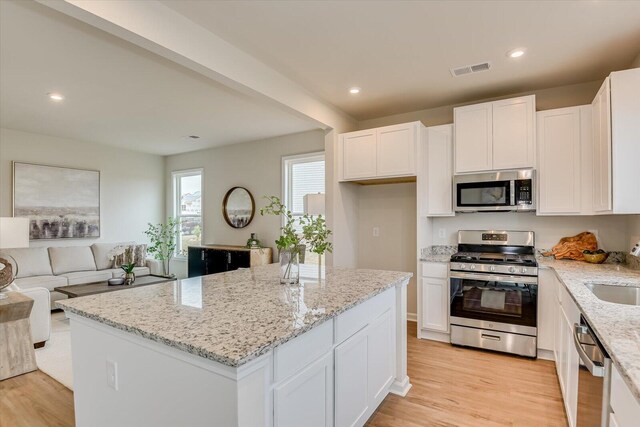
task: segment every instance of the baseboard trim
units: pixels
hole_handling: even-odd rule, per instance
[[[537,349],[537,358],[539,359],[555,361],[555,356],[553,350]]]
[[[415,313],[407,313],[407,321],[416,322],[417,322],[417,314]]]
[[[390,393],[403,397],[405,397],[409,391],[411,389],[412,385],[408,376],[404,376],[406,377],[401,381],[396,380],[392,384],[389,390]]]
[[[446,343],[450,343],[450,337],[449,333],[445,333],[425,330],[419,330],[418,333],[418,338],[423,339],[437,341]]]

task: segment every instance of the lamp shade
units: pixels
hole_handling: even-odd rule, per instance
[[[325,193],[318,193],[316,194],[306,194],[304,197],[304,213],[311,215],[325,215]]]
[[[11,248],[25,248],[29,247],[29,218],[5,217],[0,217],[0,249]]]

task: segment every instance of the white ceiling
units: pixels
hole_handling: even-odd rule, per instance
[[[181,66],[36,3],[0,1],[0,126],[15,129],[112,145],[162,155],[166,155],[220,145],[243,142],[309,130],[317,126],[290,113],[231,90]],[[54,103],[47,98],[46,93],[58,91],[67,96],[63,103]],[[186,140],[184,136],[196,134],[202,137],[196,143]]]
[[[640,1],[368,1],[264,1],[215,1],[165,0],[164,4],[271,66],[357,119],[366,119],[519,92],[602,79],[612,70],[626,69],[640,52]],[[491,60],[493,69],[488,72],[452,78],[449,68]],[[510,60],[504,53],[515,47],[527,47],[527,54],[518,60]],[[347,91],[350,86],[361,86],[362,93],[352,97]]]

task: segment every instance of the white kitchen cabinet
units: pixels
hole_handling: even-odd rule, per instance
[[[535,109],[535,98],[527,96],[493,102],[493,162],[492,169],[497,170],[535,167],[535,141],[534,137]]]
[[[298,427],[303,425],[307,427],[330,427],[334,425],[333,412],[333,352],[329,352],[323,357],[307,367],[292,378],[274,388],[274,425],[281,427]]]
[[[547,350],[545,351],[553,352],[555,348],[555,335],[556,321],[559,304],[557,287],[559,283],[553,271],[549,269],[539,269],[538,300],[537,316],[538,320],[537,333],[538,331],[537,342],[538,350]],[[538,357],[542,357],[540,351],[538,351]]]
[[[377,155],[376,130],[371,130],[359,131],[341,135],[342,145],[342,158],[343,176],[345,180],[350,180],[368,178],[373,178],[376,176],[377,160]]]
[[[522,97],[455,108],[454,113],[455,143],[455,173],[479,172],[520,168],[532,168],[535,164],[535,95]]]
[[[421,276],[418,285],[418,293],[419,299],[418,316],[419,338],[425,338],[448,342],[449,324],[449,298],[448,263],[439,263],[421,262]]]
[[[612,412],[610,415],[610,427],[633,427],[637,426],[640,419],[640,404],[633,395],[622,378],[616,366],[612,365],[610,404]]]
[[[640,155],[640,146],[637,142],[640,129],[640,68],[611,73],[604,82],[592,103],[593,113],[593,156],[594,160],[593,177],[593,203],[594,211],[599,214],[640,214],[640,193],[637,189],[637,178]]]
[[[426,165],[424,170],[426,185],[419,185],[426,190],[423,199],[426,205],[426,216],[454,216],[452,190],[453,186],[452,182],[453,174],[453,125],[443,125],[441,126],[428,127],[426,130]]]
[[[374,179],[396,178],[411,177],[416,175],[417,144],[421,137],[424,126],[419,122],[407,123],[342,134],[340,136],[339,159],[342,173],[341,181],[364,181]]]
[[[335,348],[335,397],[336,401],[335,408],[335,423],[337,427],[363,425],[366,420],[369,409],[368,372],[368,332],[366,327]]]
[[[388,389],[394,378],[394,353],[388,350],[394,346],[393,311],[390,309],[371,323],[368,328],[368,347],[367,351],[368,363],[368,390],[370,406],[377,407],[382,401],[386,395]]]
[[[538,200],[537,215],[593,215],[592,200],[592,185],[593,163],[591,129],[591,105],[543,111],[537,113],[538,163]]]
[[[377,129],[377,177],[392,177],[415,174],[416,147],[418,127],[415,123],[410,123],[380,128]]]

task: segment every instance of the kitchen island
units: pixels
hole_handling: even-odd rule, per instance
[[[411,273],[327,268],[319,281],[316,267],[309,268],[310,278],[302,278],[299,286],[280,285],[278,279],[279,265],[264,266],[57,302],[70,318],[76,426],[176,426],[324,426],[362,425],[389,392],[405,396],[411,386],[406,369],[406,289]]]

